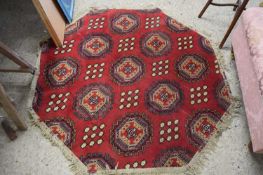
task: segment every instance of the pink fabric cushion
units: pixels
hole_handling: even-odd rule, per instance
[[[247,36],[245,29],[243,20],[240,22],[232,32],[232,44],[234,52],[238,74],[240,82],[242,93],[244,103],[250,132],[251,139],[253,147],[253,151],[259,153],[263,153],[263,113],[263,100],[259,86],[259,82],[256,75],[253,61],[252,60],[252,55],[249,46]]]
[[[247,37],[250,50],[254,67],[254,70],[256,73],[257,78],[259,82],[261,93],[262,95],[263,93],[263,8],[259,7],[253,7],[244,12],[243,17],[243,23]]]

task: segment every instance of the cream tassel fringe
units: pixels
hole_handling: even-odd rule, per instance
[[[234,116],[238,116],[239,112],[239,108],[241,107],[240,97],[233,97],[231,105],[228,110],[224,115],[217,125],[218,131],[209,140],[207,144],[200,152],[196,153],[192,160],[191,160],[189,164],[183,167],[175,168],[156,168],[134,169],[123,169],[117,170],[117,165],[114,170],[109,170],[111,169],[97,171],[96,175],[97,174],[118,175],[122,174],[129,175],[138,174],[142,175],[144,174],[159,175],[164,174],[169,175],[167,174],[186,175],[193,175],[200,174],[202,168],[205,164],[205,160],[207,160],[207,156],[214,150],[219,137],[222,133],[224,131],[229,127]],[[53,136],[50,130],[44,123],[39,121],[39,117],[35,112],[32,107],[32,102],[34,97],[36,84],[37,84],[37,79],[39,74],[39,70],[36,72],[32,82],[30,95],[28,105],[28,109],[31,116],[33,125],[41,129],[43,136],[50,140],[52,144],[60,148],[65,157],[71,162],[70,168],[74,174],[79,175],[85,175],[89,174],[87,171],[87,167],[76,157],[68,147],[64,145],[64,143],[60,141],[57,137]],[[224,62],[224,59],[220,50],[219,50],[217,45],[212,44],[215,49],[215,53],[217,57],[218,63],[222,73],[224,70],[228,70]],[[40,55],[41,51],[39,51],[39,54],[37,66],[39,69],[40,59]],[[198,31],[199,34],[206,33]]]

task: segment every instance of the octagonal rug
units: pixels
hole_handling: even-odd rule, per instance
[[[200,162],[203,157],[207,144],[211,146],[215,136],[222,130],[227,112],[231,105],[231,96],[230,89],[225,80],[211,44],[206,38],[175,20],[166,15],[158,9],[152,10],[107,10],[89,13],[66,28],[64,44],[61,48],[57,48],[50,40],[44,43],[41,50],[39,75],[36,84],[33,108],[38,117],[36,122],[44,131],[45,135],[55,142],[53,137],[69,159],[73,161],[73,170],[78,174],[91,173],[101,173],[112,174],[121,173],[152,174],[193,172],[201,166]]]

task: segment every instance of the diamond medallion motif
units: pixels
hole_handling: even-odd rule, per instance
[[[81,19],[77,21],[76,22],[69,25],[65,28],[65,35],[69,35],[75,33],[76,32],[81,28],[82,24],[83,23]]]
[[[181,102],[183,98],[183,96],[180,89],[178,84],[174,82],[164,81],[160,81],[152,86],[152,87],[148,92],[146,95],[147,101],[146,99],[147,105],[151,108],[149,108],[152,112],[156,112],[160,114],[163,114],[171,112],[176,110],[178,106]]]
[[[118,16],[113,18],[112,23],[112,29],[116,32],[122,34],[128,33],[136,29],[139,25],[139,21],[137,17],[135,15],[131,14],[122,14]]]
[[[189,29],[189,28],[180,23],[176,20],[171,18],[167,18],[167,26],[173,31],[178,32],[176,33],[188,31]]]
[[[85,57],[90,58],[96,58],[104,56],[104,54],[108,53],[110,50],[111,44],[111,40],[109,36],[107,35],[89,35],[80,45],[80,54]]]
[[[135,57],[131,56],[129,57],[125,57],[116,62],[113,66],[111,72],[112,76],[116,82],[125,85],[133,83],[140,79],[144,72],[144,65],[142,62],[142,61]]]
[[[73,80],[77,75],[79,70],[79,66],[76,60],[71,58],[64,58],[66,59],[61,59],[54,62],[46,66],[45,70],[46,78],[47,82],[51,85],[55,87],[60,87],[65,85],[68,83],[73,81]]]
[[[189,163],[193,156],[193,153],[190,151],[183,149],[180,147],[176,147],[171,149],[169,149],[161,152],[163,153],[159,155],[161,156],[157,156],[156,160],[154,162],[155,166],[158,167],[181,167],[186,165]]]
[[[75,138],[75,131],[72,122],[69,121],[62,118],[54,118],[56,119],[48,120],[44,121],[46,124],[50,129],[52,134],[57,136],[66,146],[71,147],[71,144],[74,142]]]
[[[180,58],[180,59],[176,64],[176,66],[175,66],[178,73],[181,77],[187,81],[192,81],[199,80],[204,77],[204,76],[208,69],[208,65],[207,61],[203,58],[197,55],[185,55]]]
[[[83,97],[82,102],[81,102],[83,107],[90,113],[92,113],[96,112],[104,105],[105,105],[107,99],[106,99],[104,94],[99,90],[97,89],[93,89],[95,90],[91,90],[87,95]]]
[[[229,85],[223,80],[219,83],[218,84],[216,88],[216,97],[219,104],[222,108],[226,110],[230,106],[232,98],[231,100],[231,91]]]
[[[116,163],[116,161],[108,154],[94,153],[90,153],[85,156],[82,156],[80,159],[86,166],[88,170],[89,173],[94,173],[99,170],[104,170],[108,168],[114,169],[113,168],[115,167]]]
[[[131,156],[140,151],[144,149],[143,148],[148,141],[150,141],[152,134],[152,129],[150,124],[147,118],[142,114],[139,114],[135,113],[133,114],[129,114],[127,115],[123,118],[118,121],[113,127],[111,137],[111,143],[114,147],[119,153],[120,154],[127,156]]]
[[[164,55],[165,54],[169,52],[171,48],[171,42],[169,36],[162,32],[150,32],[152,33],[148,33],[141,41],[141,48],[143,53],[147,56],[152,56],[152,57]]]
[[[154,172],[164,174],[188,174],[195,173],[207,144],[221,133],[235,108],[239,107],[231,95],[230,89],[224,74],[225,68],[217,58],[210,41],[200,34],[165,14],[159,9],[146,10],[116,9],[99,10],[95,9],[80,19],[66,26],[65,37],[62,47],[57,47],[51,39],[43,43],[40,58],[39,74],[35,91],[35,96],[32,107],[40,118],[36,122],[43,121],[49,127],[51,132],[65,143],[76,157],[71,158],[76,164],[84,167],[84,171],[76,169],[80,174],[150,174]],[[74,160],[82,160],[83,166]],[[63,117],[64,121],[56,120]]]
[[[214,112],[206,110],[202,111],[200,111],[194,114],[188,121],[188,134],[194,144],[198,147],[203,147],[207,142],[210,137],[216,132],[217,128],[217,123],[219,120],[219,115]]]
[[[210,42],[210,41],[202,36],[200,36],[199,41],[200,47],[202,48],[207,52],[211,54],[212,53],[214,53],[214,51]]]
[[[111,109],[112,101],[112,96],[111,87],[100,84],[91,84],[91,85],[84,87],[79,93],[76,98],[74,107],[75,109],[75,114],[80,118],[85,120],[89,120],[96,119],[99,117],[104,117],[105,113],[109,110]]]

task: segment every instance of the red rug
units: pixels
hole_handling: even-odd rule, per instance
[[[109,10],[88,14],[67,28],[63,48],[56,48],[52,42],[45,43],[42,48],[40,71],[33,106],[40,118],[58,138],[62,140],[87,167],[89,172],[107,168],[114,169],[170,167],[181,167],[187,165],[196,153],[202,150],[213,134],[217,132],[217,125],[230,105],[230,91],[224,80],[214,53],[210,43],[207,39],[156,9],[157,10]]]

